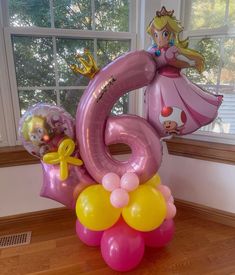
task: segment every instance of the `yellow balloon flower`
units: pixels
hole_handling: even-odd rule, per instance
[[[67,179],[68,175],[68,164],[72,164],[75,165],[80,166],[84,163],[79,159],[71,156],[75,149],[75,144],[73,140],[71,139],[64,139],[60,144],[57,152],[53,152],[45,154],[43,157],[43,161],[46,163],[51,164],[60,164],[60,179],[63,181]]]
[[[153,177],[143,184],[146,184],[152,186],[152,187],[157,188],[157,186],[161,184],[161,179],[159,175],[160,174],[155,174]]]
[[[97,231],[101,231],[109,228],[115,224],[118,220],[121,214],[121,209],[115,208],[111,205],[110,200],[110,193],[104,189],[102,185],[98,184],[87,187],[81,194],[80,194],[76,203],[76,213],[79,220],[85,227],[91,230]]]
[[[161,225],[164,220],[166,216],[166,205],[165,200],[161,193],[151,186],[147,185],[142,185],[137,189],[130,193],[130,201],[128,205],[122,211],[122,215],[127,224],[131,227],[137,230],[142,231],[150,231],[155,229]]]

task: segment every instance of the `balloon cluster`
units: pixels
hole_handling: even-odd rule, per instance
[[[41,159],[44,177],[41,195],[58,201],[71,208],[76,208],[77,218],[77,234],[83,242],[89,245],[100,245],[104,260],[112,268],[119,271],[126,271],[135,267],[143,257],[145,246],[160,247],[165,245],[172,239],[174,231],[173,219],[176,213],[174,200],[168,187],[160,183],[160,178],[156,174],[162,161],[162,149],[161,138],[171,135],[183,135],[192,132],[209,123],[216,117],[218,109],[222,101],[222,97],[206,93],[200,88],[192,83],[180,72],[181,68],[195,67],[200,72],[204,67],[204,58],[195,51],[188,49],[188,41],[179,38],[182,27],[171,11],[162,8],[153,19],[147,29],[153,40],[153,46],[147,51],[134,51],[121,56],[100,70],[88,50],[83,55],[79,54],[76,58],[80,65],[72,64],[71,68],[75,74],[81,74],[92,78],[79,103],[75,120],[61,108],[47,104],[39,104],[26,111],[20,121],[19,136],[26,150]],[[111,109],[117,100],[126,93],[147,86],[145,97],[147,119],[132,115],[110,116]],[[131,149],[131,155],[127,161],[119,161],[111,156],[106,146],[119,143],[127,144]]]
[[[75,139],[75,120],[71,115],[60,107],[49,104],[39,103],[27,110],[21,118],[19,125],[19,137],[26,150],[31,154],[41,159],[41,161],[43,172],[43,185],[41,191],[41,196],[53,199],[65,205],[70,208],[74,209],[76,201],[78,190],[95,182],[82,164]]]
[[[113,269],[119,271],[127,271],[132,269],[139,264],[144,254],[145,246],[156,247],[162,247],[168,244],[173,237],[175,229],[173,219],[176,213],[174,202],[170,189],[160,182],[160,177],[156,175],[146,182],[139,186],[138,177],[133,173],[127,173],[123,175],[121,179],[114,173],[109,173],[103,177],[103,185],[94,185],[89,187],[81,193],[77,201],[76,208],[77,217],[76,230],[78,237],[86,244],[90,246],[100,246],[102,255],[105,262]],[[118,193],[117,198],[113,198],[116,190],[124,191],[123,195]],[[129,198],[124,194],[128,194]]]

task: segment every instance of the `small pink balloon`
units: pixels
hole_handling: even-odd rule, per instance
[[[171,195],[171,191],[169,187],[165,185],[162,184],[158,186],[157,189],[158,190],[159,190],[164,197],[167,202],[168,200],[169,199]]]
[[[136,189],[137,188],[139,184],[139,180],[138,176],[134,173],[130,172],[126,173],[121,177],[121,187],[126,190],[128,191],[132,191]]]
[[[173,219],[175,216],[177,211],[176,208],[174,204],[170,202],[167,202],[167,210],[166,217],[167,221],[169,219]]]
[[[126,206],[127,204],[128,206],[129,200],[129,195],[127,191],[123,189],[119,188],[112,191],[110,198],[110,201],[112,205],[116,208],[121,208]]]
[[[145,232],[142,233],[143,236],[145,241],[145,245],[151,247],[162,247],[168,244],[172,239],[174,235],[175,230],[174,221],[171,219],[167,220],[165,220],[161,225],[161,226],[154,230],[153,231]]]
[[[111,192],[116,189],[120,187],[120,177],[116,174],[111,172],[106,174],[105,175],[102,180],[102,184],[103,186],[106,190]]]
[[[76,232],[78,237],[79,237],[82,242],[89,246],[99,246],[100,244],[103,233],[103,231],[93,231],[88,229],[82,225],[78,219],[77,218],[76,225]]]
[[[174,203],[174,199],[172,195],[171,195],[169,199],[168,198],[168,202],[175,204]]]
[[[145,248],[144,239],[141,233],[129,227],[124,221],[120,220],[119,222],[109,229],[105,231],[102,237],[101,242],[101,251],[104,261],[114,270],[122,272],[131,270],[135,268],[141,261],[143,257]]]

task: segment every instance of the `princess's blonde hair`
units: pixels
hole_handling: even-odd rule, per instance
[[[204,68],[204,58],[201,54],[194,50],[188,48],[189,40],[188,38],[184,40],[180,40],[179,35],[183,30],[181,23],[177,20],[175,16],[173,16],[173,11],[168,11],[163,7],[161,11],[156,13],[157,14],[150,23],[148,27],[147,28],[147,33],[151,36],[152,36],[151,32],[151,28],[153,27],[157,30],[163,30],[161,29],[166,28],[172,33],[171,40],[172,38],[175,40],[175,44],[176,46],[179,50],[182,55],[184,55],[190,59],[195,60],[196,64],[195,66],[199,72],[202,72]]]
[[[25,140],[28,141],[30,140],[30,133],[32,133],[35,129],[35,128],[39,127],[47,130],[48,126],[44,118],[40,116],[30,116],[28,117],[27,117],[23,124],[22,129],[22,133]]]

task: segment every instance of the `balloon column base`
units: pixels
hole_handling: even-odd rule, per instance
[[[134,229],[127,225],[121,217],[116,224],[110,228],[104,231],[96,231],[90,230],[85,227],[81,224],[79,220],[76,221],[76,232],[80,240],[85,244],[89,246],[100,246],[102,256],[105,263],[112,269],[119,272],[124,272],[132,270],[136,268],[140,264],[143,257],[144,256],[145,246],[157,248],[163,247],[167,245],[172,239],[175,231],[175,227],[173,219],[165,220],[161,226],[152,231],[146,232],[141,232]]]

